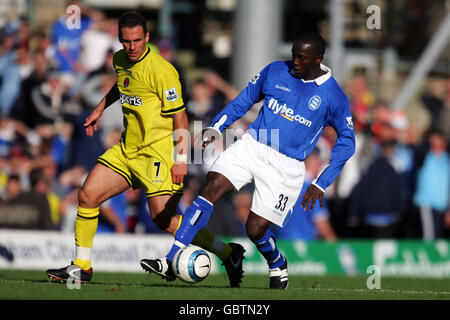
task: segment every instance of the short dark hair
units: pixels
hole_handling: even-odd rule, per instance
[[[135,11],[127,11],[120,16],[118,23],[118,28],[119,40],[121,40],[121,30],[123,27],[127,27],[131,28],[133,27],[140,26],[143,28],[144,34],[144,36],[147,32],[147,24],[145,19],[139,12]]]
[[[314,32],[303,32],[295,39],[294,44],[298,42],[312,44],[314,48],[316,53],[319,55],[324,55],[326,46],[324,39],[318,33]]]
[[[38,182],[44,177],[43,168],[39,166],[32,169],[29,174],[29,180],[32,188],[34,188]]]

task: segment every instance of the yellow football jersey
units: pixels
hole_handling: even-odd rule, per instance
[[[172,65],[159,55],[147,48],[146,52],[135,62],[130,62],[124,49],[120,50],[114,54],[113,62],[117,75],[117,85],[120,92],[120,100],[124,117],[124,129],[122,133],[121,148],[128,158],[133,158],[139,150],[173,134],[173,123],[172,114],[185,110],[184,104],[181,94],[181,86],[178,73]]]

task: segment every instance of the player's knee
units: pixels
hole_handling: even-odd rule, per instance
[[[207,178],[205,185],[202,188],[200,195],[204,198],[213,203],[220,199],[221,196],[233,189],[232,185],[224,176],[219,173],[213,172],[209,172]]]
[[[85,188],[81,188],[78,193],[78,196],[79,204],[81,207],[90,208],[94,208],[99,206],[99,204],[95,196],[92,195],[92,193],[88,192]]]
[[[259,240],[260,239],[264,236],[266,232],[266,228],[254,220],[247,220],[246,227],[246,232],[250,240],[255,241]]]

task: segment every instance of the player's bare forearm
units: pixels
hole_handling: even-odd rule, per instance
[[[175,160],[174,164],[171,169],[173,182],[176,183],[182,183],[184,178],[187,174],[188,170],[187,157],[189,136],[188,125],[188,120],[186,112],[182,111],[173,115],[174,123],[174,136],[177,140],[175,150]]]
[[[84,124],[85,130],[87,135],[91,137],[95,134],[93,133],[98,130],[97,122],[103,113],[104,110],[110,105],[119,99],[120,93],[115,83],[110,90],[105,96],[99,103],[92,113],[87,117]]]
[[[174,131],[175,139],[177,139],[176,144],[176,150],[177,154],[187,154],[188,148],[189,131],[188,128],[188,120],[186,112],[182,111],[177,113],[173,115],[174,125]]]

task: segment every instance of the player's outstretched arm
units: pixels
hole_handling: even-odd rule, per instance
[[[120,93],[117,87],[117,84],[114,84],[110,90],[100,102],[91,114],[87,117],[83,126],[85,127],[86,134],[90,137],[94,136],[94,132],[98,130],[97,122],[103,113],[104,110],[110,105],[119,99]]]

